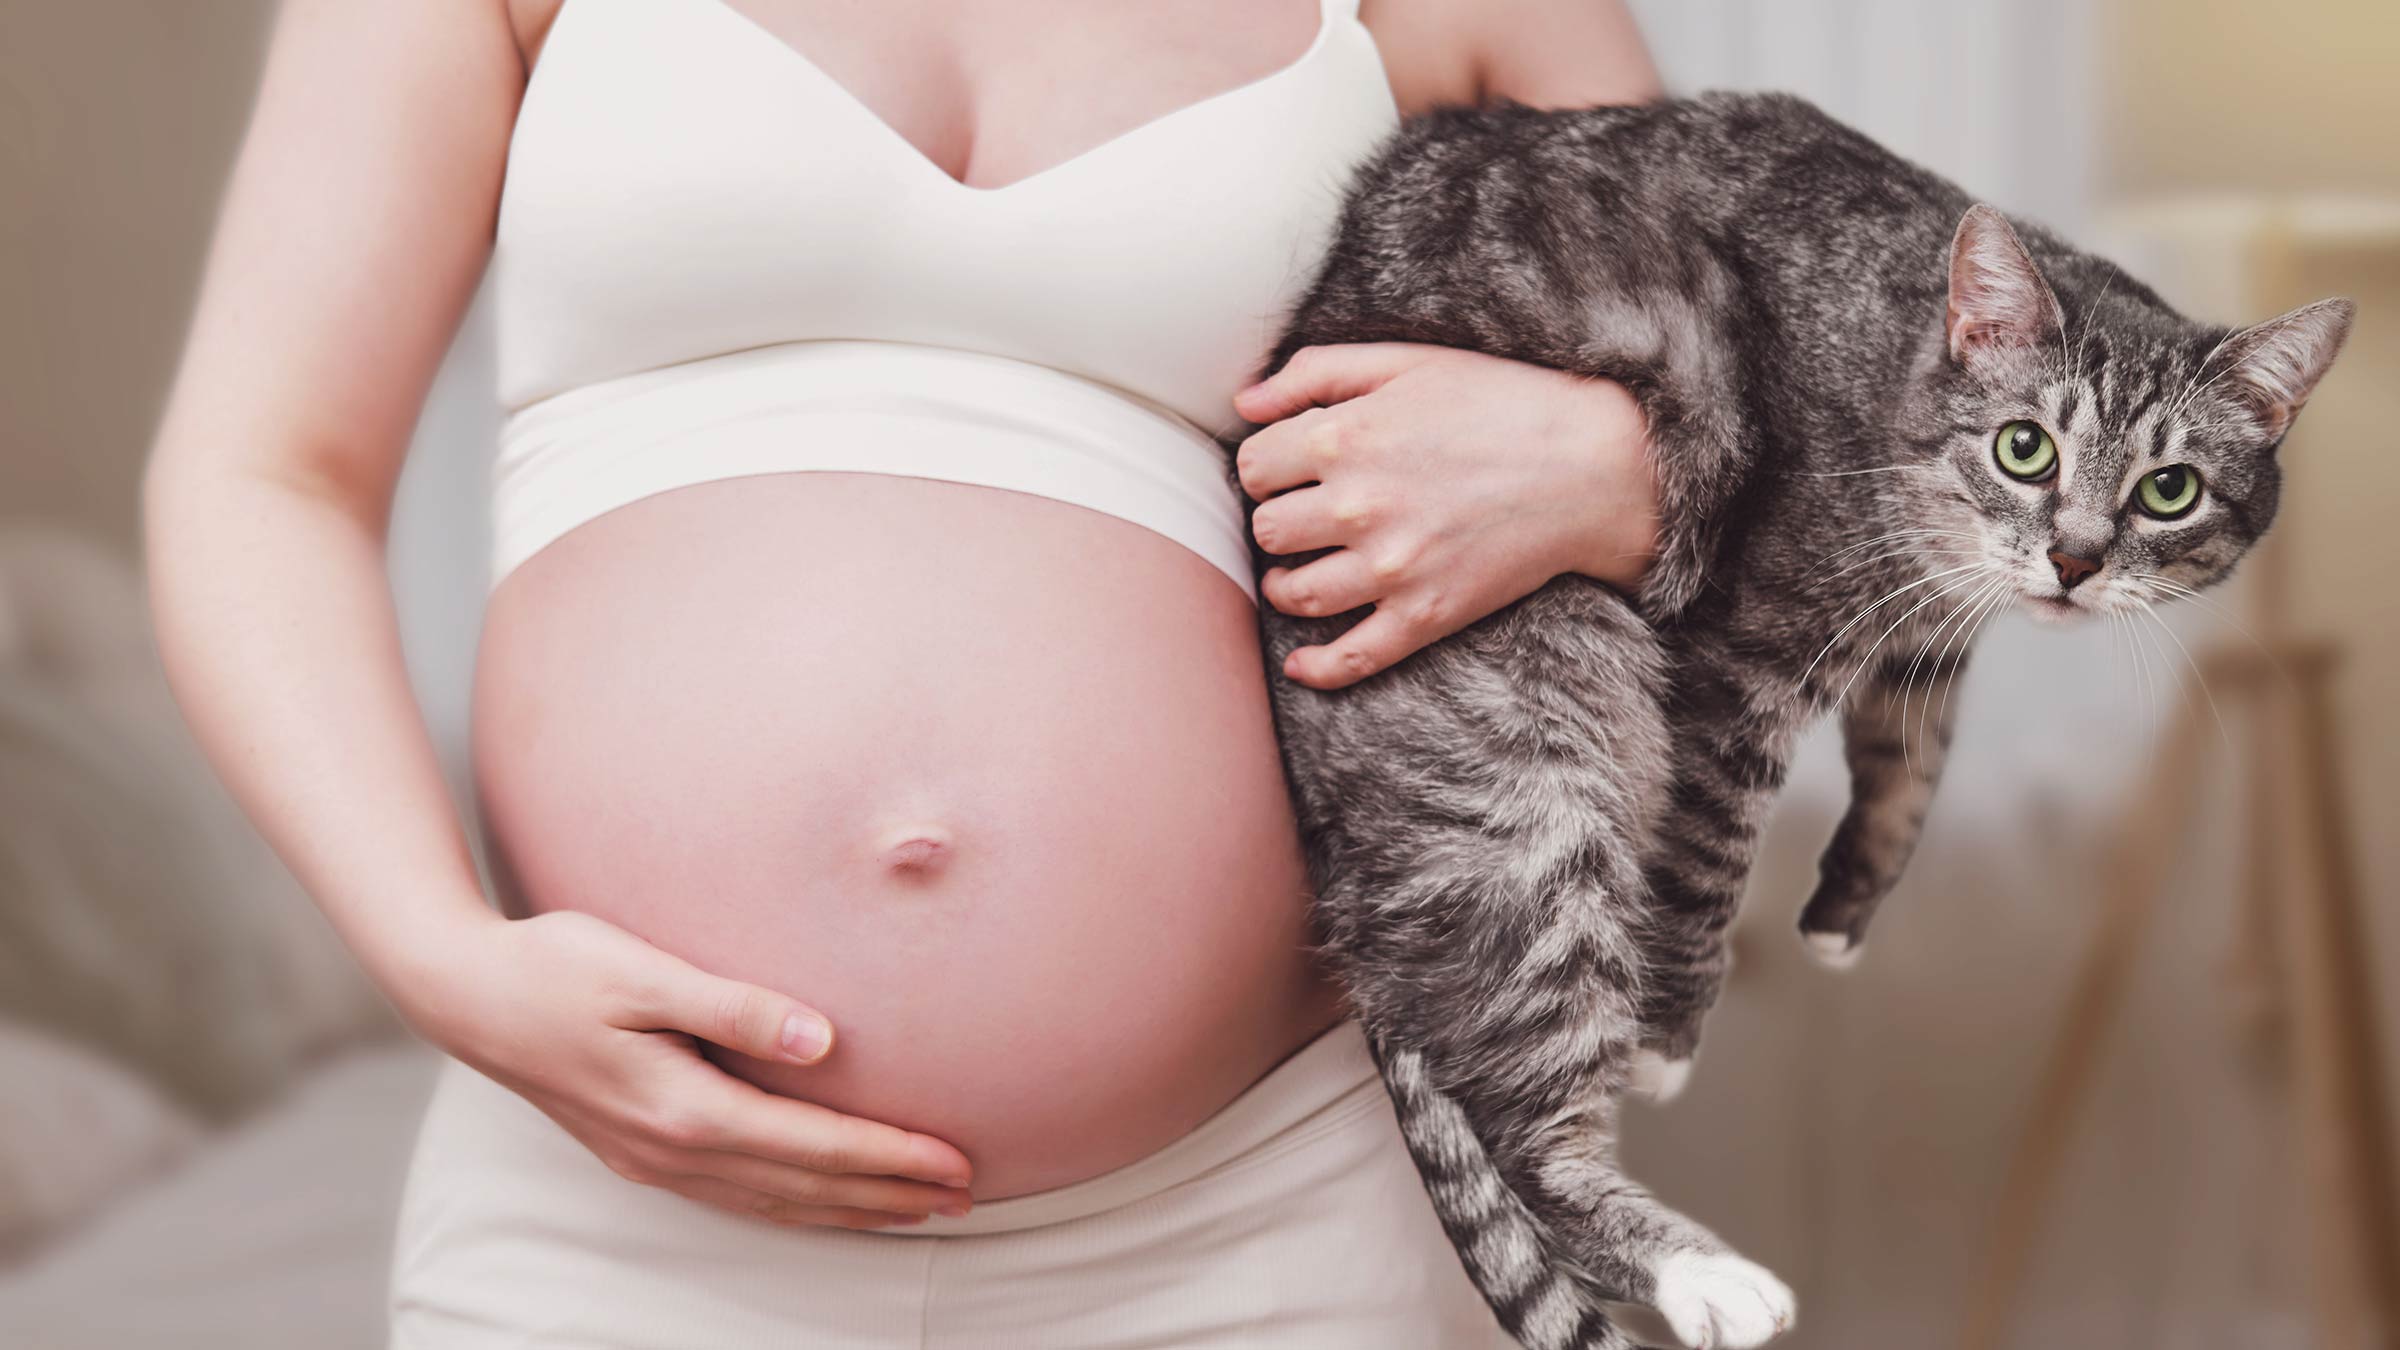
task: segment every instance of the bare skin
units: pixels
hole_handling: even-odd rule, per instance
[[[1136,525],[1031,495],[885,475],[808,473],[693,486],[650,497],[583,525],[512,573],[492,599],[479,658],[474,758],[484,816],[529,908],[595,914],[704,969],[803,997],[843,1029],[840,1051],[809,1068],[717,1055],[719,1062],[762,1087],[948,1140],[968,1155],[978,1201],[1049,1189],[1134,1161],[1181,1137],[1340,1012],[1303,948],[1306,883],[1277,759],[1248,598],[1197,554]]]
[[[402,668],[382,563],[384,521],[418,408],[488,258],[510,130],[558,0],[289,0],[214,241],[202,297],[145,485],[148,552],[160,644],[187,715],[219,771],[401,1013],[431,1041],[527,1097],[624,1176],[776,1222],[877,1226],[964,1207],[980,1185],[967,1156],[945,1139],[788,1096],[837,1049],[835,1028],[790,989],[693,962],[571,903],[511,921],[488,908]],[[1292,57],[1315,5],[1122,6],[1087,0],[1010,4],[774,5],[758,0],[747,12],[793,40],[962,181],[1006,182]],[[1460,541],[1377,572],[1383,596],[1429,587],[1439,566],[1460,599],[1376,640],[1375,660],[1510,591],[1544,566],[1609,568],[1640,554],[1648,503],[1605,496],[1640,460],[1640,433],[1603,390],[1549,376],[1556,417],[1538,419],[1563,452],[1523,456],[1523,476],[1493,475],[1471,509],[1401,485],[1397,456],[1433,476],[1517,454],[1522,438],[1380,436],[1360,417],[1344,453],[1383,508],[1338,540],[1364,548],[1407,538]],[[1495,94],[1560,105],[1650,97],[1656,82],[1617,6],[1555,0],[1483,5],[1373,0],[1367,11],[1404,109]],[[1233,1089],[1323,1025],[1322,988],[1271,970],[1222,1017],[1248,1029],[1222,1078]],[[1486,552],[1473,516],[1584,493],[1592,508],[1551,538]],[[1308,404],[1396,402],[1414,385],[1398,375],[1274,394]],[[712,1064],[701,1043],[762,1082],[767,1091]],[[1314,492],[1340,488],[1346,474],[1318,465]],[[755,622],[771,621],[776,591],[761,583]],[[1540,373],[1507,370],[1518,398]],[[1329,682],[1364,664],[1335,657]],[[1095,96],[1056,100],[1066,82]]]

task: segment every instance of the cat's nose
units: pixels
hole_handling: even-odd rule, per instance
[[[2100,562],[2055,549],[2047,555],[2055,569],[2063,590],[2071,590],[2081,582],[2100,570]]]

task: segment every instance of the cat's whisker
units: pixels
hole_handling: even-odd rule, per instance
[[[1809,583],[1811,589],[1829,584],[1852,572],[1876,563],[1913,554],[1955,558],[1977,556],[1981,549],[1943,548],[1913,545],[1896,549],[1852,562],[1841,569]]]
[[[1967,544],[1980,544],[1980,540],[1972,534],[1956,531],[1914,530],[1876,538],[1839,550],[1820,559],[1816,565],[1820,567],[1852,554],[1886,545],[1902,545],[1918,541],[1951,541]]]
[[[2146,605],[2136,612],[2146,618],[2173,643],[2202,693],[2219,731],[2222,745],[2230,754],[2234,748],[2229,731],[2206,679],[2205,673],[2172,627],[2150,607]]]
[[[1958,537],[1972,537],[1967,531],[1931,526],[1919,525],[1896,529],[1858,541],[1825,555],[1830,558],[1892,540],[1916,536],[1943,535]]]
[[[1900,682],[1903,689],[1914,692],[1917,674],[1936,641],[1955,624],[1959,624],[1999,581],[1987,579],[1961,603],[1955,607],[1936,624],[1920,644]],[[1910,751],[1905,711],[1910,700],[1918,705],[1920,713],[1918,720],[1919,745],[1923,744],[1925,733],[1923,711],[1929,700],[1922,696],[1902,701],[1902,724],[1899,730],[1905,767],[1914,772],[1914,763]],[[1945,641],[1942,655],[1935,660],[1936,669],[1947,658],[1949,647]]]
[[[1811,564],[1811,571],[1846,555],[1909,538],[1940,537],[1972,539],[1972,535],[1963,531],[1943,530],[1926,527],[1914,527],[1889,532],[1835,550]]]
[[[1901,543],[1883,552],[1850,560],[1838,569],[1807,579],[1803,588],[1812,590],[1828,585],[1856,571],[1898,558],[1918,557],[1931,564],[1963,562],[1979,558],[1983,552],[1980,541],[1965,545],[1944,545],[1936,540],[1926,539]]]
[[[2278,682],[2288,691],[2298,688],[2283,661],[2267,644],[2229,609],[2213,597],[2157,574],[2138,574],[2137,578],[2156,586],[2175,599],[2199,604],[2216,619],[2230,627],[2257,650]]]
[[[2128,637],[2124,615],[2113,610],[2106,613],[2111,629],[2111,645],[2112,655],[2121,650],[2123,655],[2122,667],[2137,715],[2141,706],[2142,685],[2140,664]]]
[[[1980,637],[1981,631],[1993,617],[2005,610],[2014,596],[2014,591],[2004,579],[1994,587],[1991,597],[1975,619],[1961,649],[1971,651]],[[1947,722],[1947,703],[1959,677],[1954,676],[1951,682],[1945,685],[1938,717]]]
[[[2129,687],[2138,696],[2138,674],[2132,662],[2130,650],[2124,643],[2124,629],[2123,616],[2115,611],[2109,611],[2105,614],[2110,626],[2112,660],[2121,658],[2121,667]]]
[[[1804,670],[1797,685],[1805,690],[1815,669],[1840,643],[1847,634],[1874,612],[1909,591],[1987,565],[1979,562],[1957,566],[1903,584],[1867,606],[1839,629]]]
[[[1833,706],[1844,706],[1851,690],[1872,664],[1874,657],[1888,638],[1918,612],[1945,597],[1977,583],[1978,577],[1970,575],[1946,585],[1920,600],[1883,630],[1869,647],[1834,700]],[[1957,571],[1977,571],[1988,565],[1979,563]],[[1804,674],[1802,683],[1804,688],[1808,677]]]
[[[1964,617],[1994,589],[2004,583],[2005,577],[1996,576],[1987,580],[1937,624],[1919,649],[1918,657],[1920,661],[1931,653],[1934,642],[1942,639],[1946,631],[1953,631],[1953,625],[1963,628]],[[1934,659],[1937,666],[1949,656],[1950,644],[1944,640],[1942,653]],[[1907,676],[1913,681],[1918,666],[1913,661]]]
[[[1937,722],[1946,725],[1949,695],[1964,676],[1964,659],[1972,653],[1975,641],[1982,627],[1991,615],[2007,605],[2015,596],[2015,589],[2002,579],[1989,588],[1953,636],[1944,653],[1945,660],[1950,656],[1950,648],[1954,647],[1962,663],[1954,668],[1944,685],[1940,702],[1934,713]]]
[[[1917,686],[1917,676],[1937,636],[1980,596],[1989,583],[1985,581],[1968,594],[1966,601],[1945,613],[1920,641],[1898,683],[1904,696],[1897,701],[1898,735],[1903,755],[1904,769],[1912,776],[1918,776],[1913,750],[1922,746],[1921,720],[1919,745],[1911,747],[1908,711],[1912,703],[1921,707],[1924,701]]]
[[[2144,672],[2145,701],[2144,714],[2146,722],[2153,727],[2159,724],[2164,700],[2161,691],[2162,672],[2158,669],[2158,654],[2154,645],[2140,627],[2134,613],[2127,611],[2124,616],[2130,641],[2142,655]]]
[[[1898,586],[1865,606],[1836,632],[1803,673],[1802,684],[1806,683],[1807,676],[1848,632],[1884,605],[1921,586],[1933,583],[1980,565],[1976,563],[1966,563],[1923,576]]]
[[[1880,473],[1916,471],[1923,471],[1936,467],[1929,463],[1911,463],[1895,465],[1866,467],[1831,471],[1808,471],[1801,475],[1810,477],[1844,477]]]
[[[2134,697],[2134,717],[2143,717],[2143,689],[2146,685],[2141,672],[2141,651],[2134,650],[2134,634],[2130,633],[2123,614],[2111,609],[2107,616],[2107,623],[2110,627],[2110,651],[2124,650],[2124,683]]]
[[[2156,662],[2160,687],[2159,714],[2163,720],[2177,712],[2189,696],[2181,676],[2166,650],[2139,621],[2147,610],[2136,609],[2131,620],[2137,632],[2142,633]]]
[[[1963,617],[1944,644],[1936,661],[1937,665],[1949,662],[1954,650],[1962,655],[1972,651],[1973,639],[1983,620],[1998,604],[2004,603],[2012,592],[2006,576],[2002,575],[1989,582],[1962,610]],[[1963,668],[1953,668],[1943,681],[1939,711],[1931,717],[1936,728],[1947,725],[1947,705],[1950,693],[1961,677]],[[1926,699],[1920,707],[1920,731],[1923,735],[1925,720],[1932,707],[1932,700]]]
[[[1940,625],[1937,625],[1920,643],[1897,684],[1904,696],[1894,701],[1893,718],[1894,728],[1903,753],[1904,769],[1914,776],[1916,771],[1908,737],[1909,728],[1907,710],[1912,700],[1916,673]],[[1956,609],[1942,617],[1943,625],[1956,616]]]
[[[1897,631],[1923,609],[1978,583],[1978,577],[1969,576],[1950,583],[1922,598],[1877,635],[1854,666],[1849,676],[1832,701],[1833,706],[1846,706],[1851,691],[1859,680],[1873,667],[1883,645]]]
[[[2129,647],[2134,653],[2141,680],[2141,714],[2145,725],[2154,726],[2158,721],[2162,701],[2158,686],[2158,674],[2153,668],[2151,650],[2143,643],[2143,636],[2130,615],[2120,615],[2124,622]]]
[[[2126,613],[2124,618],[2129,644],[2139,655],[2142,672],[2142,714],[2145,725],[2154,728],[2159,724],[2162,699],[2154,649],[2145,639],[2132,614]]]
[[[1908,612],[1891,621],[1891,625],[1878,634],[1874,634],[1874,640],[1867,644],[1867,649],[1850,670],[1850,675],[1834,698],[1834,706],[1846,706],[1850,697],[1850,691],[1874,664],[1874,657],[1881,651],[1885,641],[1891,640],[1891,634],[1908,625],[1908,621],[1927,607],[1952,596],[1968,587],[1980,585],[1980,566],[1979,571],[1945,585],[1928,596],[1922,596],[1918,602],[1908,608]],[[1906,755],[1906,725],[1901,725],[1903,740],[1900,747]],[[1943,615],[1945,620],[1950,615]]]

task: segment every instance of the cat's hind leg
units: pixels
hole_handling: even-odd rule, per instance
[[[1394,1047],[1399,1031],[1368,1029],[1409,1149],[1468,1272],[1510,1331],[1532,1350],[1630,1345],[1607,1317],[1607,1303],[1624,1301],[1653,1308],[1684,1345],[1725,1350],[1759,1346],[1790,1325],[1795,1301],[1780,1280],[1626,1178],[1616,1163],[1610,1086],[1638,1031],[1631,1001],[1607,992],[1577,999],[1525,995],[1508,1001],[1516,1014],[1486,1029],[1514,1048],[1497,1055],[1454,1045],[1445,1050]]]
[[[1690,1070],[1705,1018],[1718,999],[1732,962],[1727,937],[1748,883],[1760,834],[1786,772],[1789,734],[1753,714],[1749,697],[1757,682],[1726,652],[1696,645],[1683,651],[1668,704],[1673,736],[1673,764],[1665,808],[1651,826],[1645,874],[1647,904],[1644,1043],[1633,1068],[1632,1087],[1654,1097],[1672,1096]]]
[[[1533,1350],[1617,1350],[1629,1343],[1604,1310],[1610,1300],[1655,1306],[1692,1345],[1755,1346],[1789,1322],[1792,1299],[1780,1283],[1626,1178],[1614,1161],[1612,1098],[1640,1039],[1648,937],[1641,852],[1671,762],[1658,693],[1665,671],[1654,632],[1603,588],[1569,579],[1379,677],[1334,695],[1278,689],[1278,717],[1293,758],[1294,797],[1310,847],[1324,955],[1348,987],[1435,1208],[1469,1273],[1509,1330]],[[1295,636],[1270,628],[1270,658]]]

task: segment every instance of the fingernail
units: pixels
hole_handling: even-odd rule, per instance
[[[809,1063],[821,1058],[829,1050],[832,1040],[832,1029],[824,1019],[803,1014],[793,1014],[787,1018],[782,1031],[781,1044],[788,1057],[800,1063]]]
[[[970,1211],[971,1203],[966,1200],[949,1200],[936,1206],[935,1212],[948,1217],[963,1217]]]

